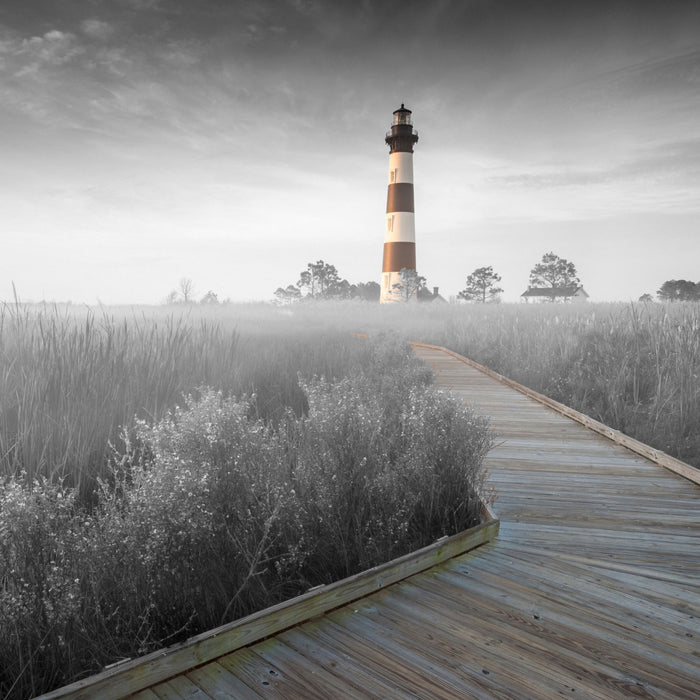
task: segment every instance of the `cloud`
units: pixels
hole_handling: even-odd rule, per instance
[[[486,179],[489,184],[519,188],[535,189],[577,186],[586,186],[653,178],[657,182],[662,180],[669,181],[680,176],[684,179],[700,179],[700,138],[675,141],[651,147],[640,148],[629,154],[623,161],[613,165],[606,165],[596,168],[559,168],[555,165],[540,168],[538,172],[517,172],[510,174],[493,176]]]
[[[108,76],[120,79],[124,78],[132,68],[134,63],[134,58],[126,48],[115,47],[109,48],[101,48],[95,54],[86,64],[89,69],[94,70],[104,69]]]
[[[101,40],[107,40],[113,33],[114,29],[109,23],[95,19],[86,19],[81,23],[81,28],[84,33],[91,38]]]
[[[168,42],[154,53],[155,57],[166,66],[170,66],[177,69],[193,66],[199,63],[203,56],[204,50],[201,44],[195,41],[175,41],[173,40]]]
[[[4,41],[0,47],[0,51],[13,60],[15,78],[38,73],[42,67],[57,67],[68,63],[84,52],[84,48],[77,44],[75,35],[71,33],[53,29],[47,32],[42,36],[35,36],[23,39],[12,39]]]

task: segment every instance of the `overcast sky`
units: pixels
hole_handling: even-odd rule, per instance
[[[276,287],[295,282],[308,261],[326,260],[351,282],[380,280],[388,159],[384,135],[401,101],[411,110],[420,138],[414,155],[418,270],[446,296],[456,294],[474,268],[490,265],[501,274],[505,300],[516,300],[527,286],[530,268],[549,250],[574,262],[587,292],[596,300],[630,300],[672,278],[700,279],[700,2],[483,0],[328,2],[320,0],[1,0],[0,5],[0,299],[11,297],[13,281],[22,299],[104,303],[159,303],[183,276],[193,279],[198,297],[210,289],[233,300],[270,299]]]

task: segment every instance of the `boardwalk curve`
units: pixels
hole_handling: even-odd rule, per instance
[[[696,697],[700,682],[700,487],[692,481],[693,469],[684,477],[619,444],[443,349],[416,344],[415,352],[434,369],[439,386],[451,390],[491,418],[500,440],[486,459],[490,482],[498,492],[499,536],[473,550],[373,590],[355,600],[294,621],[260,641],[197,664],[197,645],[190,649],[191,662],[166,681],[143,684],[135,696],[141,699],[267,697],[302,698],[366,697],[403,698]],[[93,679],[47,695],[51,697],[97,697]],[[130,663],[132,673],[139,673],[139,662]],[[116,687],[110,697],[127,696]]]

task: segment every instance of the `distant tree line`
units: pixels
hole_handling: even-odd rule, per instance
[[[362,299],[368,301],[379,301],[381,286],[374,281],[353,284],[342,278],[334,265],[319,260],[307,264],[307,268],[300,272],[298,281],[285,287],[278,287],[274,294],[278,304],[288,304],[303,300],[336,299]],[[541,261],[532,268],[530,275],[530,287],[576,289],[580,284],[575,265],[551,252],[543,255]],[[503,290],[498,284],[502,277],[490,266],[476,268],[467,278],[464,288],[457,295],[460,300],[477,303],[491,303],[500,301],[500,296]],[[398,283],[393,285],[393,298],[403,301],[429,301],[436,298],[436,293],[428,288],[426,279],[414,270],[401,269]]]
[[[273,294],[279,304],[288,304],[303,300],[327,300],[358,299],[368,301],[379,301],[380,293],[380,285],[373,281],[356,283],[354,284],[341,277],[334,265],[319,260],[315,262],[309,262],[306,268],[300,272],[299,278],[296,284],[290,284],[285,287],[278,287]]]
[[[205,293],[198,303],[195,297],[195,290],[193,282],[190,278],[182,278],[179,282],[177,287],[169,292],[164,301],[165,305],[180,304],[190,304],[199,303],[205,305],[215,305],[221,303],[226,303],[230,301],[229,299],[221,301],[216,293],[210,290]]]
[[[335,266],[322,260],[307,263],[306,268],[300,272],[297,282],[275,290],[274,294],[277,304],[288,304],[303,300],[340,300],[355,299],[373,302],[379,302],[381,287],[376,281],[352,283],[340,276]],[[581,284],[575,265],[571,262],[550,251],[544,254],[539,262],[530,270],[529,289],[554,289],[575,291]],[[502,277],[490,266],[478,267],[467,277],[464,288],[458,292],[457,299],[475,303],[498,303],[503,290],[498,284]],[[394,285],[395,298],[402,300],[432,300],[437,295],[428,289],[425,277],[421,276],[414,270],[403,269],[400,273],[400,281]],[[679,279],[665,281],[655,294],[660,301],[700,301],[700,282]],[[165,299],[166,304],[184,303],[189,304],[196,303],[193,280],[183,277]],[[221,303],[216,293],[210,290],[197,302],[210,305]],[[653,302],[653,296],[647,292],[638,298],[642,302]]]

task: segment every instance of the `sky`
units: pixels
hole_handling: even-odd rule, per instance
[[[380,281],[388,164],[385,134],[400,103],[411,109],[419,137],[414,156],[417,268],[447,298],[459,292],[472,270],[489,265],[502,276],[503,301],[516,301],[528,285],[530,269],[550,250],[574,263],[592,301],[627,301],[655,291],[668,279],[700,280],[700,3],[695,1],[597,0],[470,0],[325,2],[321,0],[2,0],[0,7],[0,299],[11,299],[14,287],[21,300],[114,304],[159,304],[183,277],[192,280],[198,298],[208,291],[236,301],[272,299],[275,288],[296,282],[308,263],[323,259],[351,282]]]

